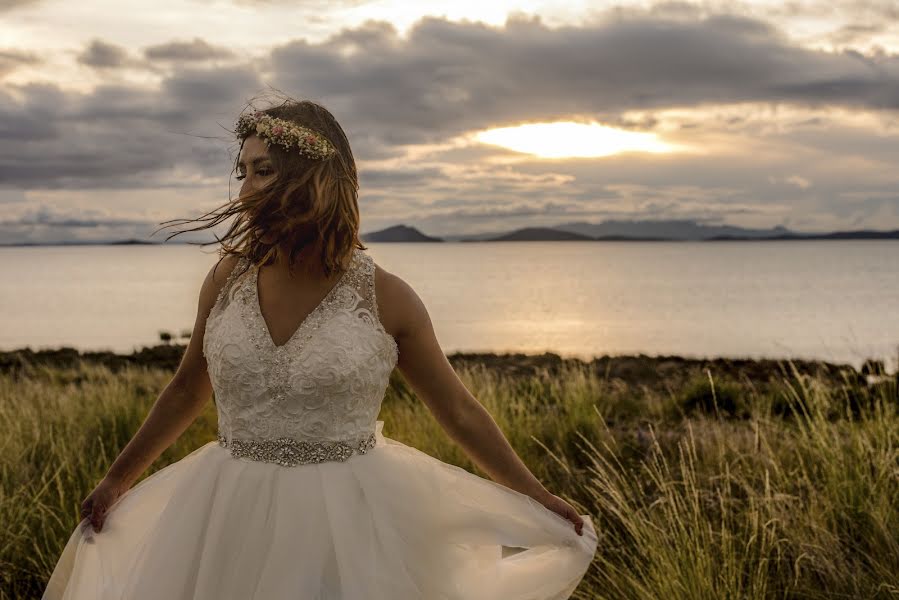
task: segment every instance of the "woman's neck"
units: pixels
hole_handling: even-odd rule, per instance
[[[325,275],[322,263],[320,245],[317,241],[304,247],[293,257],[293,273],[307,280],[325,280],[330,278]],[[286,275],[290,270],[288,267],[289,250],[282,248],[271,265],[274,269]]]

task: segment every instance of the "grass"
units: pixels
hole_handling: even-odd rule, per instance
[[[456,368],[469,390],[488,408],[524,461],[548,488],[594,516],[600,549],[574,598],[691,599],[754,598],[899,598],[899,409],[895,377],[873,386],[856,377],[821,377],[796,370],[787,361],[774,379],[765,383],[707,371],[666,386],[644,386],[580,364],[562,364],[558,369],[513,375],[472,362]],[[38,597],[77,521],[80,504],[136,430],[172,371],[131,365],[114,370],[85,360],[67,367],[33,365],[0,374],[0,594],[0,599]],[[385,435],[485,477],[442,430],[396,372],[381,411]],[[144,475],[149,475],[216,437],[215,407],[210,401],[205,411]]]

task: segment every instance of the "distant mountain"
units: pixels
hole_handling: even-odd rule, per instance
[[[590,237],[576,233],[550,228],[532,227],[534,228],[522,228],[497,237],[488,239],[482,241],[592,241]]]
[[[642,236],[642,237],[622,235],[605,235],[592,239],[595,241],[679,241],[677,240],[672,240],[669,238],[653,236]]]
[[[417,229],[401,224],[373,232],[362,234],[361,238],[363,242],[442,242],[443,240],[439,238],[425,235]]]
[[[855,231],[842,231],[826,233],[811,233],[807,234],[795,233],[774,236],[766,238],[756,238],[767,240],[839,240],[862,239],[882,240],[883,239],[899,239],[899,230],[886,231],[866,230],[859,230]],[[744,240],[749,239],[732,236],[718,236],[720,237],[709,238],[704,241],[721,241]]]
[[[446,234],[441,237],[448,242],[465,242],[484,241],[504,235],[508,233],[508,229],[504,231],[498,231],[482,232],[474,234]]]
[[[713,238],[731,237],[745,239],[769,238],[781,235],[799,235],[781,226],[768,229],[751,229],[728,225],[704,225],[691,220],[608,220],[600,223],[577,222],[554,225],[553,228],[578,233],[592,238],[615,239],[641,238],[648,239],[681,240],[703,240]]]
[[[899,239],[899,230],[886,231],[868,230],[797,233],[782,226],[765,229],[756,229],[727,225],[704,225],[691,220],[635,221],[609,220],[599,223],[573,222],[547,227],[527,227],[507,231],[483,232],[476,234],[450,234],[440,237],[426,235],[416,228],[401,224],[360,235],[363,242],[403,242],[552,241],[755,241],[778,240],[810,240]],[[7,246],[111,245],[151,245],[197,243],[204,240],[171,240],[162,242],[133,239],[101,241],[23,242],[0,245]],[[207,240],[207,244],[215,243]]]
[[[182,241],[176,241],[160,242],[132,239],[125,240],[99,240],[95,241],[89,240],[75,240],[48,242],[20,242],[1,244],[0,247],[7,246],[13,246],[17,247],[28,246],[84,246],[107,245],[160,245],[183,244],[188,242]]]

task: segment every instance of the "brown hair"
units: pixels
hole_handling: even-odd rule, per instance
[[[292,268],[296,256],[305,247],[320,243],[321,252],[319,257],[326,277],[347,266],[353,248],[366,249],[359,238],[358,180],[355,161],[345,133],[331,112],[318,103],[308,100],[295,100],[288,97],[280,103],[261,110],[272,117],[293,121],[316,132],[330,141],[337,151],[326,160],[316,160],[276,144],[270,144],[268,151],[275,172],[275,179],[268,185],[241,198],[229,199],[226,203],[196,219],[175,220],[180,224],[204,221],[209,223],[173,233],[167,239],[184,232],[210,228],[232,216],[237,216],[221,239],[213,232],[220,246],[220,258],[233,254],[246,257],[254,264],[270,264],[286,253],[286,263]],[[245,135],[235,156],[232,174],[237,171],[240,154],[245,140]],[[241,113],[255,111],[251,100]],[[275,240],[270,243],[263,242],[261,238],[269,236]]]

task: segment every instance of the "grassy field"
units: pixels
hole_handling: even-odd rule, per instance
[[[523,459],[548,488],[595,516],[600,550],[574,598],[693,599],[752,598],[899,598],[899,409],[895,375],[873,385],[852,369],[811,363],[691,361],[675,358],[605,357],[588,364],[554,357],[457,355],[451,360],[470,391],[489,409]],[[136,430],[173,371],[166,366],[75,359],[59,365],[6,357],[0,364],[0,599],[37,598],[78,518],[79,505]],[[395,371],[381,414],[386,435],[484,476],[451,441]],[[176,461],[216,436],[215,406],[210,401],[205,412],[144,476]]]

